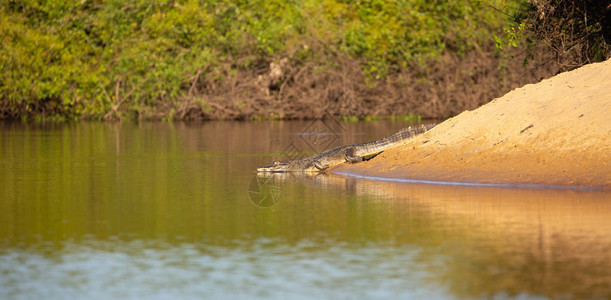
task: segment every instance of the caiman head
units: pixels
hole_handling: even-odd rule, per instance
[[[289,162],[285,161],[274,161],[272,165],[258,167],[256,172],[263,173],[273,173],[286,172],[290,172],[289,167]]]
[[[271,165],[256,168],[258,173],[276,173],[299,172],[319,172],[319,169],[312,164],[308,164],[304,166],[298,166],[288,161],[276,161]]]

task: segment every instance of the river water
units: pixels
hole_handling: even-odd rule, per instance
[[[434,185],[373,181],[337,175],[256,177],[254,169],[278,159],[292,159],[343,144],[372,140],[389,135],[407,125],[401,122],[369,122],[349,123],[316,121],[312,122],[268,122],[148,123],[0,124],[0,299],[125,299],[278,298],[282,299],[395,298],[607,298],[611,296],[611,194],[594,191]]]

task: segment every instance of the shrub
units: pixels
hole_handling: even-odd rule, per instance
[[[145,118],[153,116],[156,109],[173,105],[173,101],[189,94],[197,81],[204,87],[228,76],[236,70],[261,67],[256,61],[270,61],[278,57],[292,57],[297,61],[310,61],[333,68],[333,56],[346,54],[363,62],[363,70],[373,79],[383,78],[393,71],[413,65],[422,65],[445,52],[462,53],[487,41],[508,21],[506,16],[491,8],[499,1],[460,0],[454,1],[309,0],[303,1],[260,0],[238,1],[221,0],[209,1],[181,0],[68,0],[54,1],[32,0],[7,0],[0,4],[0,103],[0,118],[40,115],[67,118]]]

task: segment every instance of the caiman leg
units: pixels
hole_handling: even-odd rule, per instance
[[[351,163],[355,163],[363,161],[363,157],[359,156],[355,154],[356,149],[353,147],[349,147],[351,148],[346,149],[345,154],[345,158],[347,162]]]
[[[314,165],[317,169],[321,171],[325,170],[330,166],[326,165],[322,165],[319,161],[315,161],[314,164]]]

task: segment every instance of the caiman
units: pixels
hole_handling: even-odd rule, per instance
[[[345,163],[357,163],[377,155],[387,149],[415,136],[430,130],[435,125],[420,125],[406,128],[388,137],[376,141],[346,145],[337,147],[303,159],[291,161],[276,161],[271,165],[257,168],[257,172],[262,173],[277,173],[300,172],[323,172],[329,168]]]

